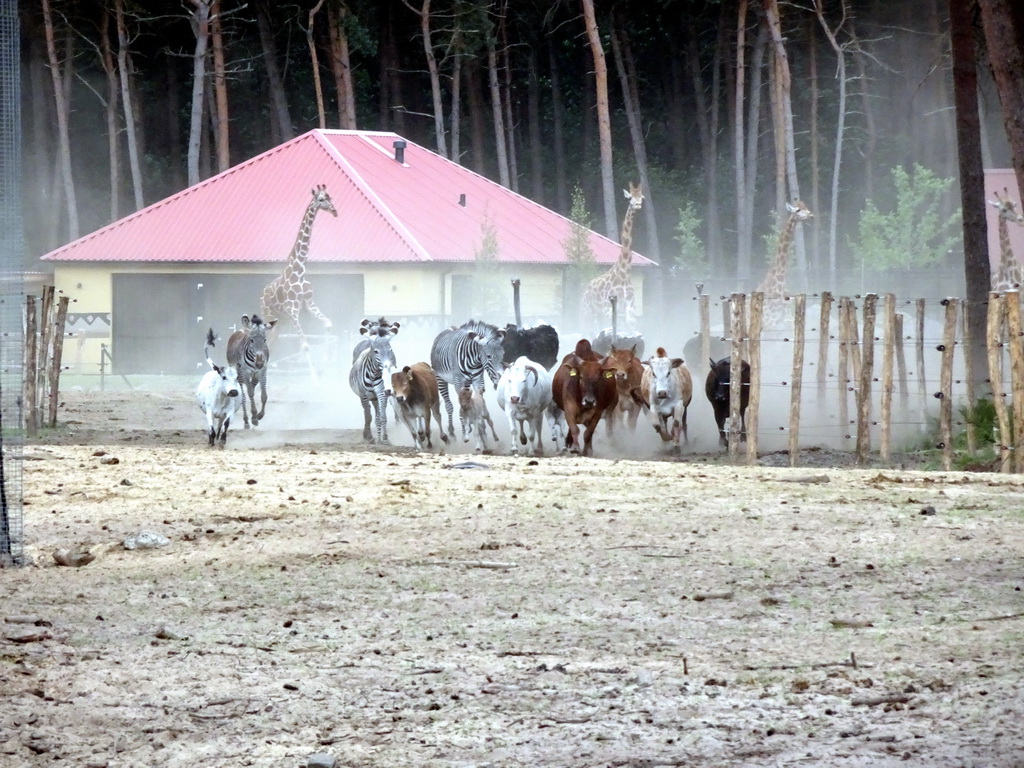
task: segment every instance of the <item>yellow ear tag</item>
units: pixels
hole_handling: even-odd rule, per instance
[[[570,376],[577,376],[578,374],[576,369],[570,369]]]
[[[615,375],[613,371],[605,371],[604,373],[604,377],[607,378],[611,378]]]

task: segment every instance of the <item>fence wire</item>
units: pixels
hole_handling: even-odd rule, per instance
[[[23,495],[23,459],[24,443],[20,415],[23,357],[22,307],[24,292],[25,254],[22,213],[21,174],[20,44],[17,0],[0,0],[0,458],[0,566],[18,565],[24,562]]]

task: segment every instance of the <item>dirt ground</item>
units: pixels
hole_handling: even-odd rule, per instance
[[[25,535],[31,566],[0,571],[0,766],[305,766],[311,755],[327,752],[342,766],[1024,766],[1024,480],[1022,476],[823,467],[844,462],[832,452],[810,452],[800,468],[730,466],[708,439],[700,452],[669,460],[653,448],[622,460],[600,442],[596,458],[474,456],[461,445],[447,455],[363,446],[353,429],[291,428],[281,407],[256,430],[232,432],[226,451],[206,449],[199,415],[189,393],[67,391],[61,427],[24,447]],[[168,538],[163,548],[127,550],[122,542],[143,530]],[[83,567],[58,567],[52,553],[62,548],[95,556]],[[326,426],[318,405],[301,411]],[[392,424],[397,443],[408,437]]]

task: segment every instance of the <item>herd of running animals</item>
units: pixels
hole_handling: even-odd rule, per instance
[[[662,347],[646,360],[642,360],[644,341],[639,335],[618,338],[618,348],[607,330],[593,340],[580,339],[571,352],[558,359],[558,332],[548,324],[525,329],[509,324],[504,329],[476,320],[440,332],[433,343],[429,360],[398,367],[391,343],[401,324],[383,319],[361,321],[362,340],[354,347],[349,380],[353,392],[360,398],[364,414],[363,439],[387,445],[387,411],[389,403],[396,419],[407,426],[417,450],[433,449],[432,420],[444,444],[455,437],[451,388],[455,390],[464,442],[475,437],[477,452],[490,452],[488,429],[494,442],[499,440],[482,393],[488,378],[509,424],[512,454],[518,454],[520,444],[536,456],[544,456],[542,434],[546,426],[557,451],[591,454],[593,435],[599,422],[605,420],[610,435],[616,428],[633,430],[644,413],[657,434],[675,449],[688,439],[686,422],[693,391],[692,376],[681,358],[670,358]],[[241,327],[227,339],[227,365],[216,365],[211,356],[217,340],[212,327],[207,334],[205,353],[209,369],[196,388],[197,401],[206,418],[209,446],[224,448],[232,419],[241,408],[245,428],[258,425],[265,414],[267,398],[266,382],[270,356],[267,334],[277,322],[243,315]],[[721,445],[727,445],[730,383],[730,359],[712,360],[704,388],[718,424]],[[746,408],[748,388],[741,393],[741,421]],[[743,362],[743,384],[749,385],[750,366]],[[439,406],[443,400],[447,414],[447,432]]]
[[[456,390],[464,442],[475,433],[477,452],[488,451],[487,428],[498,441],[483,395],[486,374],[495,388],[498,403],[508,417],[513,454],[523,445],[543,456],[542,429],[546,422],[557,450],[590,455],[595,427],[603,418],[611,434],[618,424],[634,430],[642,411],[662,440],[678,449],[681,440],[688,441],[686,419],[693,392],[692,376],[681,358],[670,358],[661,346],[649,359],[643,359],[643,338],[617,336],[604,331],[594,340],[579,339],[573,351],[558,360],[559,334],[549,324],[526,329],[510,324],[504,329],[476,320],[441,331],[433,342],[429,360],[398,368],[390,342],[401,326],[383,319],[362,321],[359,331],[365,337],[355,346],[349,380],[353,392],[360,398],[364,414],[363,439],[387,444],[387,405],[409,429],[417,449],[432,448],[431,419],[435,420],[444,444],[455,436],[450,386]],[[270,359],[268,335],[278,321],[243,315],[241,327],[228,338],[225,367],[210,359],[216,336],[210,328],[204,349],[209,367],[195,393],[207,422],[209,445],[224,447],[231,420],[241,406],[245,428],[258,425],[265,413],[267,373]],[[288,316],[306,346],[298,315],[304,306],[328,328],[332,325],[315,305],[305,266],[312,226],[318,210],[338,216],[325,185],[315,186],[283,274],[266,286],[260,303],[264,317]],[[580,299],[584,312],[603,313],[619,302],[632,326],[633,290],[629,276],[633,219],[644,198],[640,188],[630,183],[618,262],[591,282]],[[795,227],[813,214],[797,200],[780,232],[773,262],[758,290],[764,293],[764,327],[783,325],[786,268]],[[1009,248],[1008,221],[1024,226],[1024,220],[1006,191],[990,203],[999,210],[1000,265],[992,280],[993,291],[1024,285],[1024,270]],[[710,359],[704,390],[713,408],[721,445],[728,445],[731,358]],[[740,397],[740,439],[745,441],[745,413],[749,396],[750,366],[742,361]],[[447,434],[439,411],[442,399],[447,413]],[[256,409],[255,390],[260,389],[260,408]]]

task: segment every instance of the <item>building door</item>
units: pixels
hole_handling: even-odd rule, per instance
[[[194,279],[189,276],[172,274],[114,274],[112,282],[113,293],[112,312],[112,352],[114,372],[120,374],[180,374],[196,372],[195,362],[202,359],[205,330],[198,331],[196,325],[196,292]]]

